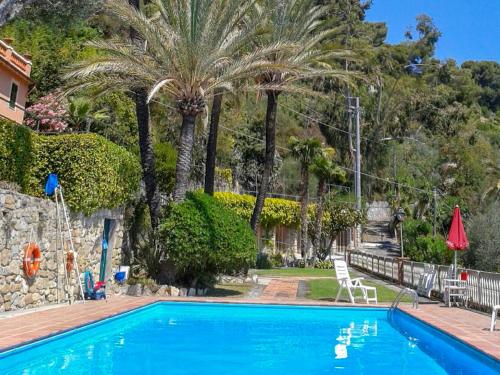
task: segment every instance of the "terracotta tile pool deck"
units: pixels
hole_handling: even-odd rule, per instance
[[[278,304],[321,306],[353,306],[346,303],[338,303],[295,299],[292,291],[298,287],[293,283],[282,285],[283,290],[276,285],[260,298],[247,298],[169,297],[162,298],[154,297],[142,297],[114,296],[105,301],[89,301],[84,304],[80,303],[69,306],[65,306],[39,311],[28,312],[0,319],[0,352],[5,350],[79,327],[141,307],[159,301],[200,302]],[[440,305],[420,305],[419,310],[414,310],[409,306],[401,305],[401,309],[415,317],[444,331],[486,353],[500,361],[500,331],[498,327],[494,333],[488,330],[490,320],[487,316],[471,311],[454,308],[447,308]],[[356,307],[364,306],[375,307],[375,305],[368,305],[356,304]],[[388,307],[380,303],[377,307]]]

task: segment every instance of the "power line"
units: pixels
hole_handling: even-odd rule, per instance
[[[317,118],[312,117],[306,114],[289,107],[286,104],[280,103],[280,105],[286,108],[290,111],[301,116],[328,128],[337,131],[341,132],[345,134],[350,135],[349,131],[343,129],[327,123],[321,121]],[[304,104],[294,97],[290,97],[290,98],[301,105],[304,105],[306,109],[312,112],[318,116],[322,118],[323,114],[309,106]],[[376,139],[360,136],[360,138],[370,143],[386,144],[385,141],[389,140],[388,138],[384,139]],[[391,138],[391,140],[404,139],[410,140],[424,145],[428,144],[415,138],[402,136],[401,137]]]
[[[414,187],[406,184],[400,183],[394,180],[390,180],[389,178],[384,178],[369,174],[364,172],[360,172],[361,175],[377,180],[396,185],[400,187],[406,188],[425,193],[433,193],[427,190]],[[255,137],[249,135],[239,131],[226,127],[220,124],[219,127],[226,130],[236,134],[256,140],[265,144],[265,140]],[[340,165],[337,165],[341,168],[352,173],[356,173],[354,169]],[[173,109],[177,109],[169,105],[155,100],[151,100],[151,101],[164,106]],[[285,147],[280,146],[276,145],[276,147],[290,152],[291,150]],[[303,114],[301,115],[308,116]],[[300,112],[297,113],[301,114]]]

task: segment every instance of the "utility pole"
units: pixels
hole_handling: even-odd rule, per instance
[[[394,143],[393,142],[392,149],[392,162],[393,172],[392,170],[393,176],[393,191],[394,197],[396,197],[397,191],[397,185],[396,180],[397,176],[396,163],[396,148]]]
[[[360,138],[361,138],[360,131],[360,112],[359,97],[351,97],[347,96],[349,125],[350,123],[351,125],[352,113],[354,110],[356,116],[355,133],[355,177],[354,182],[356,201],[356,209],[360,212],[362,208],[361,197],[361,153]],[[355,247],[357,248],[361,240],[361,226],[356,227],[356,232]],[[352,104],[354,99],[354,105]],[[348,138],[351,140],[351,137]]]
[[[433,235],[435,238],[436,234],[436,230],[437,212],[437,191],[436,187],[433,187]]]
[[[354,97],[355,102],[356,124],[356,148],[355,157],[356,161],[355,174],[355,183],[356,205],[358,210],[361,210],[361,166],[360,143],[360,114],[359,97]]]

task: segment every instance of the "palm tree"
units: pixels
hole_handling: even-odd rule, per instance
[[[156,164],[153,145],[149,103],[147,101],[147,87],[138,84],[131,86],[132,97],[135,103],[138,127],[139,145],[143,178],[145,186],[146,199],[149,209],[152,229],[156,230],[159,221],[160,205],[160,200],[156,177]],[[147,42],[141,37],[133,27],[129,27],[129,33],[130,41],[139,49],[144,51]],[[141,11],[141,0],[128,0],[129,4],[137,11]]]
[[[89,132],[92,124],[97,124],[105,121],[109,119],[109,115],[106,109],[103,109],[95,111],[93,109],[91,100],[85,97],[73,97],[69,99],[68,112],[68,117],[67,121],[72,128]]]
[[[317,94],[313,91],[297,84],[300,82],[311,78],[328,76],[346,81],[347,75],[345,71],[331,69],[325,61],[333,57],[345,58],[349,54],[345,51],[322,50],[319,45],[326,37],[334,33],[335,29],[328,29],[321,31],[320,27],[327,15],[329,7],[316,5],[317,0],[266,0],[262,17],[267,21],[269,32],[259,40],[265,44],[283,43],[294,44],[297,48],[280,51],[272,56],[273,61],[278,65],[284,67],[281,71],[275,70],[269,70],[257,77],[257,84],[260,89],[267,97],[267,105],[265,123],[265,158],[264,169],[251,219],[251,227],[255,232],[258,225],[270,183],[270,179],[274,164],[276,145],[276,118],[279,95],[284,92],[307,94]]]
[[[323,150],[321,154],[315,158],[311,166],[311,172],[318,178],[317,197],[315,220],[314,227],[315,235],[313,241],[313,267],[317,258],[317,253],[321,243],[322,229],[322,222],[324,210],[326,188],[328,183],[341,184],[345,183],[346,179],[345,171],[333,163],[332,159],[335,154],[335,150],[331,148],[328,148]]]
[[[294,137],[290,137],[289,147],[291,151],[291,155],[297,159],[300,163],[301,170],[300,195],[300,250],[303,258],[306,256],[307,246],[308,212],[308,204],[309,176],[309,169],[312,163],[321,153],[321,142],[316,139],[308,139],[300,140]]]
[[[210,120],[209,135],[207,145],[206,167],[205,176],[205,181],[204,192],[212,196],[214,192],[215,176],[216,152],[217,146],[218,129],[221,109],[222,107],[223,92],[220,88],[214,95],[211,111]]]
[[[175,101],[177,111],[182,117],[173,199],[177,202],[183,200],[187,191],[194,141],[195,119],[205,110],[207,99],[220,89],[231,91],[234,83],[277,65],[266,60],[266,56],[281,50],[281,45],[275,44],[260,48],[244,55],[239,54],[243,46],[248,45],[259,32],[258,22],[242,24],[241,20],[254,5],[254,0],[232,0],[216,1],[194,0],[153,0],[152,5],[158,12],[150,19],[129,5],[126,0],[109,0],[104,8],[122,23],[134,29],[139,38],[144,41],[142,48],[120,37],[107,41],[97,41],[90,44],[102,53],[97,57],[74,66],[67,78],[73,80],[72,88],[98,87],[102,92],[119,89],[126,90],[139,87],[148,91],[146,103],[151,102],[160,91],[165,93]]]

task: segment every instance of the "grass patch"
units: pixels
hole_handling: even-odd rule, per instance
[[[338,281],[331,279],[327,279],[323,280],[320,279],[316,280],[312,280],[308,282],[308,291],[307,298],[318,300],[324,300],[333,301],[337,294],[339,286]],[[392,302],[396,297],[398,292],[386,287],[370,281],[363,280],[362,283],[367,286],[373,286],[377,288],[378,302]],[[340,300],[347,301],[348,297],[346,289],[341,294]],[[406,295],[401,301],[407,302],[411,302],[411,299]],[[356,295],[359,295],[360,291],[356,291]]]
[[[282,269],[256,269],[251,271],[251,273],[256,275],[263,276],[300,277],[334,277],[336,272],[332,269],[325,269],[303,268],[284,268]]]
[[[252,284],[217,284],[212,288],[208,290],[206,296],[211,297],[245,297],[248,293],[252,287]]]

